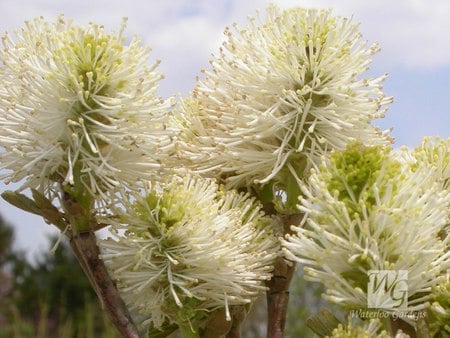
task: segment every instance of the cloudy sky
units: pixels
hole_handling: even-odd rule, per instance
[[[384,128],[393,127],[397,145],[416,146],[424,135],[450,136],[450,107],[448,103],[450,95],[450,32],[450,0],[380,0],[372,1],[350,0],[276,0],[270,1],[284,8],[295,6],[332,8],[336,14],[351,17],[361,24],[360,28],[364,38],[370,42],[378,42],[383,50],[374,58],[370,73],[374,76],[388,72],[389,76],[385,83],[385,92],[395,98],[385,119],[377,124]],[[2,18],[0,25],[0,33],[22,27],[25,21],[40,15],[52,20],[60,13],[80,24],[91,22],[102,24],[108,29],[117,29],[123,17],[128,17],[127,35],[139,34],[145,44],[151,45],[153,49],[150,62],[159,58],[162,62],[160,68],[166,76],[160,87],[160,95],[167,96],[177,93],[185,94],[193,87],[195,76],[200,75],[200,70],[207,67],[210,54],[216,52],[221,40],[224,27],[236,22],[244,26],[248,15],[254,15],[257,9],[263,12],[269,2],[261,0],[171,0],[167,1],[153,0],[81,0],[73,1],[51,0],[0,0],[0,11]],[[0,200],[0,213],[16,228],[16,247],[25,250],[30,258],[35,257],[46,245],[45,235],[53,228],[37,218],[12,208]],[[15,186],[0,186],[0,190],[13,190]]]

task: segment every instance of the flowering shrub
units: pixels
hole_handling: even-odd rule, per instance
[[[158,82],[163,76],[154,65],[146,65],[150,50],[136,36],[126,43],[124,22],[118,32],[108,32],[100,25],[77,26],[60,15],[54,23],[41,18],[26,23],[22,30],[3,36],[0,54],[0,166],[3,182],[22,182],[18,191],[2,193],[7,201],[56,225],[69,238],[74,252],[112,322],[123,337],[165,337],[178,329],[183,337],[239,337],[240,324],[257,297],[266,291],[268,304],[267,337],[282,337],[290,283],[297,262],[305,268],[305,279],[324,284],[324,298],[336,304],[344,313],[335,315],[324,310],[308,319],[308,326],[320,337],[445,337],[449,335],[449,211],[449,140],[427,137],[417,149],[400,148],[392,151],[392,138],[372,123],[383,116],[392,99],[381,91],[385,75],[370,79],[364,74],[378,48],[361,40],[357,25],[348,19],[333,15],[332,11],[294,8],[285,11],[269,5],[265,16],[250,18],[246,27],[225,28],[225,41],[189,95],[178,102],[156,96]],[[108,226],[110,238],[98,240],[94,232]]]

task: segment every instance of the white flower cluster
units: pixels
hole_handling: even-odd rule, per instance
[[[213,181],[187,177],[182,180],[176,178],[165,185],[154,184],[143,194],[124,195],[120,201],[124,206],[113,209],[112,230],[117,238],[100,241],[104,259],[124,298],[131,310],[145,318],[145,324],[149,323],[158,328],[167,323],[177,323],[182,318],[192,322],[205,312],[224,307],[226,316],[230,321],[230,306],[250,303],[265,287],[263,282],[271,278],[273,263],[279,252],[278,240],[273,233],[272,219],[264,216],[255,201],[247,196],[233,192],[223,192]]]
[[[413,163],[412,164],[413,168],[423,166],[427,167],[435,173],[430,177],[444,189],[449,189],[450,185],[450,138],[446,139],[442,139],[438,137],[424,137],[420,145],[411,151],[407,148],[404,148],[399,151],[399,158]]]
[[[351,308],[366,308],[368,304],[368,294],[369,270],[407,270],[408,309],[412,311],[423,310],[432,287],[440,282],[450,265],[450,253],[447,249],[450,238],[445,231],[449,220],[448,204],[450,196],[439,184],[430,182],[434,172],[427,164],[412,169],[411,163],[398,161],[388,150],[380,147],[365,147],[360,144],[352,144],[344,152],[336,152],[323,165],[320,170],[314,170],[307,183],[302,187],[305,197],[301,198],[300,209],[306,213],[308,221],[302,226],[293,227],[294,233],[283,241],[287,258],[297,261],[305,265],[308,280],[320,282],[327,288],[326,299]]]
[[[435,335],[435,334],[444,336],[446,335],[450,335],[450,277],[448,274],[446,279],[439,284],[435,285],[432,289],[432,297],[429,303],[428,314],[427,320],[429,324],[431,334]]]
[[[93,195],[108,191],[121,184],[134,184],[140,178],[149,178],[165,157],[157,149],[169,146],[169,132],[164,130],[168,107],[155,93],[161,74],[155,70],[157,63],[149,67],[146,63],[150,49],[142,46],[139,39],[135,37],[126,46],[123,34],[125,21],[118,33],[107,33],[102,26],[91,24],[86,28],[74,25],[61,15],[56,22],[47,22],[42,17],[29,22],[14,37],[8,34],[2,37],[3,47],[0,51],[0,59],[3,65],[0,70],[0,146],[3,150],[0,155],[0,168],[8,172],[0,177],[7,182],[18,182],[26,178],[23,188],[30,187],[48,191],[54,189],[54,182],[73,185],[79,183]]]
[[[369,47],[361,40],[358,25],[345,18],[333,16],[329,11],[295,8],[282,11],[272,5],[267,11],[267,19],[250,19],[248,26],[243,28],[236,26],[225,31],[226,37],[219,55],[210,60],[212,69],[205,72],[206,78],[199,80],[190,98],[184,101],[184,156],[191,159],[191,167],[200,172],[215,172],[225,178],[228,187],[239,187],[268,182],[273,179],[283,184],[284,178],[278,176],[288,174],[301,177],[306,169],[319,161],[320,156],[333,149],[344,149],[347,143],[358,140],[368,145],[391,143],[386,131],[382,132],[370,124],[374,119],[383,116],[385,105],[391,102],[391,98],[385,97],[380,88],[385,76],[372,79],[362,77],[378,47],[374,45]]]
[[[327,338],[388,338],[392,337],[384,330],[381,330],[381,324],[379,319],[372,319],[361,326],[356,323],[353,323],[350,319],[348,325],[339,324],[339,326],[333,330],[331,336],[327,336]],[[409,336],[406,337],[401,335],[401,333],[395,336],[395,338],[409,338]]]

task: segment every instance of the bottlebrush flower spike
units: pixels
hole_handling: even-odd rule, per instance
[[[442,189],[448,189],[450,184],[450,138],[444,139],[437,137],[424,137],[420,145],[412,150],[405,148],[399,151],[400,156],[410,162],[414,171],[417,167],[424,166],[433,169],[435,173],[432,177],[432,179],[441,185]]]
[[[391,142],[390,138],[371,124],[374,119],[384,116],[385,106],[393,100],[382,93],[381,88],[385,75],[374,79],[361,77],[379,48],[375,45],[369,47],[361,40],[358,25],[345,18],[333,16],[330,11],[296,8],[282,11],[273,5],[267,8],[267,19],[250,19],[248,26],[243,28],[236,26],[225,30],[225,40],[218,55],[212,57],[210,70],[205,71],[205,78],[199,80],[191,96],[184,101],[182,125],[185,131],[180,147],[183,156],[191,160],[191,166],[201,172],[216,172],[225,179],[228,187],[239,187],[274,181],[281,185],[285,184],[287,175],[302,176],[312,164],[319,163],[320,156],[333,149],[343,150],[348,143],[358,139],[366,145],[387,144]]]
[[[158,147],[168,147],[169,138],[164,130],[168,104],[156,95],[157,83],[163,77],[156,69],[158,63],[146,66],[150,48],[141,46],[140,40],[134,36],[127,45],[123,34],[125,19],[118,33],[107,33],[102,26],[90,24],[86,27],[77,26],[60,15],[55,23],[39,18],[26,23],[25,27],[11,35],[7,33],[2,37],[3,47],[0,51],[0,124],[1,128],[0,145],[3,150],[0,156],[0,167],[8,172],[1,176],[7,183],[26,180],[22,188],[30,187],[48,191],[53,189],[55,182],[72,185],[79,182],[94,195],[105,192],[121,184],[132,184],[140,178],[152,178],[152,170],[160,166]]]
[[[392,336],[388,334],[385,330],[381,330],[381,324],[379,319],[372,319],[365,323],[360,325],[353,323],[351,319],[349,319],[349,324],[345,325],[340,324],[337,328],[335,328],[329,338],[391,338]],[[394,338],[406,338],[410,336],[404,336],[400,334],[396,334]]]
[[[432,295],[428,309],[428,318],[427,322],[429,323],[430,330],[432,334],[439,333],[444,336],[450,334],[450,285],[449,276],[447,275],[445,279],[440,283],[432,288]]]
[[[449,237],[444,230],[449,222],[448,204],[450,197],[437,183],[430,183],[430,175],[434,175],[434,170],[428,166],[422,166],[413,171],[409,163],[398,161],[388,149],[380,147],[366,147],[358,143],[349,145],[345,151],[332,154],[331,159],[325,162],[320,170],[313,170],[309,180],[302,187],[304,194],[299,207],[306,215],[306,222],[301,226],[293,227],[294,234],[282,241],[286,257],[305,265],[306,279],[324,284],[327,290],[325,297],[331,301],[352,309],[368,308],[369,271],[380,270],[407,271],[408,310],[413,311],[423,310],[430,295],[431,288],[439,283],[450,264],[450,253],[447,249]]]
[[[165,185],[153,184],[143,195],[136,193],[122,196],[120,200],[124,207],[113,208],[112,230],[116,237],[101,241],[102,255],[124,299],[132,311],[144,319],[144,323],[158,328],[165,324],[180,323],[181,319],[194,325],[206,312],[224,307],[227,320],[230,320],[230,306],[249,304],[260,292],[265,290],[264,281],[270,279],[274,260],[278,256],[279,244],[271,225],[273,220],[263,215],[258,205],[249,196],[232,192],[224,192],[211,180],[187,178],[175,178]]]

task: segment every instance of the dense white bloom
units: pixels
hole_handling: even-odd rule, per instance
[[[339,324],[339,326],[333,330],[332,335],[326,338],[388,338],[392,337],[384,330],[381,330],[381,324],[379,319],[372,319],[364,324],[360,324],[354,323],[350,318],[350,322],[346,325]],[[395,338],[404,338],[400,335],[396,335]]]
[[[11,35],[7,33],[2,37],[3,48],[0,52],[0,124],[1,128],[0,145],[0,168],[8,171],[1,176],[7,183],[27,179],[23,187],[51,189],[54,182],[74,185],[79,181],[93,194],[106,191],[120,184],[135,182],[138,178],[149,177],[153,168],[159,167],[158,148],[170,143],[163,128],[168,106],[155,93],[161,74],[155,70],[157,63],[150,66],[146,65],[150,48],[141,46],[140,40],[135,36],[126,45],[123,33],[125,22],[117,33],[107,33],[102,26],[90,24],[86,27],[76,26],[61,16],[54,22],[47,22],[42,17],[26,23],[26,27]]]
[[[352,144],[343,152],[335,152],[320,170],[314,170],[307,184],[302,187],[305,197],[301,199],[300,210],[306,213],[307,219],[303,226],[293,227],[294,234],[288,236],[283,242],[286,257],[304,264],[307,278],[321,283],[327,288],[326,299],[353,308],[367,308],[368,302],[369,270],[407,270],[408,310],[421,310],[430,295],[431,287],[437,284],[450,264],[450,253],[447,249],[449,238],[443,230],[449,222],[448,204],[450,195],[442,191],[438,184],[429,184],[433,169],[423,166],[413,171],[409,165],[396,160],[388,150],[380,147],[364,147],[360,144]]]
[[[412,150],[403,147],[403,148],[399,150],[399,157],[411,163],[413,170],[419,167],[424,166],[433,170],[434,174],[430,178],[439,184],[444,189],[448,189],[450,182],[450,138],[446,139],[442,139],[438,137],[424,137],[420,145]]]
[[[122,198],[123,208],[113,210],[116,217],[112,219],[112,231],[118,238],[100,241],[102,255],[124,299],[132,311],[145,318],[145,322],[157,327],[183,319],[194,322],[206,312],[219,308],[225,308],[228,321],[230,306],[250,303],[265,288],[263,282],[271,277],[272,265],[279,249],[278,241],[272,232],[272,219],[263,215],[259,207],[248,196],[232,192],[222,192],[213,181],[188,177],[183,180],[175,179],[165,185],[154,184],[142,195],[136,193]]]
[[[212,69],[205,71],[206,77],[198,82],[191,96],[184,101],[184,136],[180,146],[184,156],[192,160],[192,166],[202,172],[214,171],[226,179],[228,186],[237,187],[274,180],[281,184],[285,183],[285,175],[301,176],[306,168],[317,162],[322,154],[333,149],[343,149],[349,141],[359,140],[368,145],[390,143],[387,132],[382,132],[370,124],[375,118],[384,116],[384,108],[391,100],[382,94],[381,87],[385,76],[372,79],[362,77],[378,47],[374,45],[369,47],[361,40],[358,25],[345,18],[333,16],[330,11],[296,8],[282,11],[272,5],[267,10],[267,19],[251,19],[247,27],[242,28],[237,26],[225,30],[226,38],[218,56],[213,56],[211,63]]]
[[[448,274],[445,279],[440,284],[433,287],[432,291],[432,295],[429,306],[428,311],[428,316],[427,321],[429,325],[430,331],[433,337],[441,336],[444,337],[450,335],[450,279]],[[440,333],[440,335],[436,335],[436,333]]]

